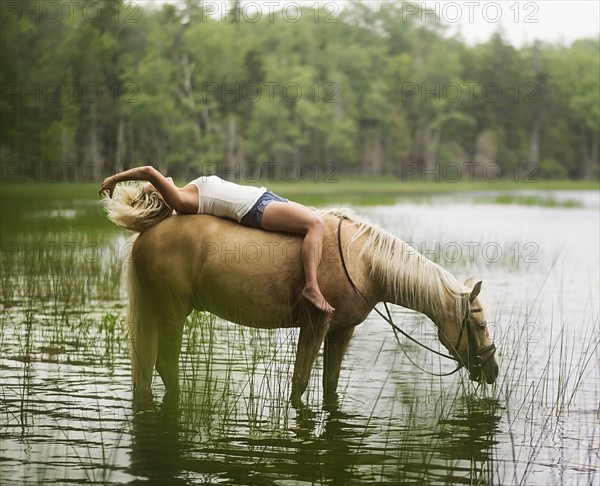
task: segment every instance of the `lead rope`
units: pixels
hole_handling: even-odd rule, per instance
[[[387,303],[388,302],[384,302],[384,306],[387,312],[387,316],[382,313],[377,307],[372,307],[392,328],[395,336],[400,348],[411,363],[420,370],[430,375],[439,377],[452,375],[458,371],[462,366],[461,362],[454,357],[450,355],[442,353],[420,342],[405,332],[393,322]],[[406,338],[425,349],[435,354],[454,361],[458,361],[458,365],[453,371],[446,373],[433,373],[422,368],[410,358],[402,346],[398,337],[398,333],[402,334]],[[341,239],[341,229],[344,216],[341,216],[338,226],[338,244],[342,266],[348,280],[359,295],[368,303],[369,301],[359,288],[354,283],[348,271],[345,261]],[[462,327],[461,332],[462,335]]]

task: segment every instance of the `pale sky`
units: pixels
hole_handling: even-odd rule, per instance
[[[437,12],[437,17],[431,16],[418,21],[441,22],[452,25],[452,31],[460,30],[465,41],[472,44],[487,40],[492,34],[500,29],[507,40],[518,47],[538,39],[547,42],[568,44],[581,37],[600,37],[600,0],[540,0],[532,1],[502,0],[498,1],[476,0],[445,1],[441,0],[415,0],[410,2],[433,9]],[[248,18],[252,20],[252,9],[260,5],[266,17],[271,12],[290,7],[290,13],[296,3],[309,7],[317,5],[333,10],[338,10],[351,2],[347,0],[244,0],[241,5],[247,5]],[[218,18],[225,16],[230,4],[224,0],[205,0]],[[166,3],[177,3],[178,0],[135,0],[130,3],[151,3],[155,5]],[[372,0],[364,3],[376,4],[382,1]],[[412,18],[420,18],[417,14]]]
[[[436,3],[440,4],[438,8],[450,23],[457,15],[458,10],[449,4],[460,5],[462,17],[457,23],[465,40],[471,44],[487,40],[492,34],[500,29],[513,45],[518,46],[530,43],[537,39],[553,43],[560,42],[569,43],[583,37],[598,37],[600,33],[600,2],[595,0],[561,1],[510,1],[489,2],[480,0],[471,2],[467,1],[456,2],[425,2],[428,7],[434,8]],[[471,12],[473,21],[468,17]],[[493,22],[498,17],[498,22]]]

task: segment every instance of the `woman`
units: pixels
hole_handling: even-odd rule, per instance
[[[225,181],[216,176],[201,177],[180,188],[176,186],[171,177],[167,178],[150,165],[118,173],[104,180],[99,192],[101,196],[112,198],[117,183],[128,181],[145,181],[149,183],[137,188],[124,187],[115,203],[120,205],[118,224],[141,231],[169,216],[173,210],[180,214],[195,214],[199,213],[231,218],[247,226],[273,231],[287,232],[304,235],[301,253],[306,279],[302,295],[317,308],[327,313],[331,313],[335,310],[326,300],[320,290],[317,280],[317,269],[321,260],[324,229],[324,223],[318,215],[304,206],[284,199],[262,188],[240,185]]]

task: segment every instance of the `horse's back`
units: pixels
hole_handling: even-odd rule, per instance
[[[284,325],[300,302],[301,289],[304,284],[304,275],[300,255],[302,238],[295,235],[264,231],[246,227],[232,221],[207,215],[174,215],[166,219],[139,236],[134,244],[133,262],[148,284],[157,288],[157,293],[169,294],[169,298],[188,299],[192,307],[214,313],[230,321],[261,327],[276,327]]]

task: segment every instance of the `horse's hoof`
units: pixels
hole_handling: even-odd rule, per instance
[[[326,411],[339,411],[339,396],[337,392],[332,392],[325,394],[324,398],[323,409]]]
[[[135,413],[140,412],[147,411],[155,409],[155,405],[153,395],[150,389],[135,389],[133,392],[133,409]]]

